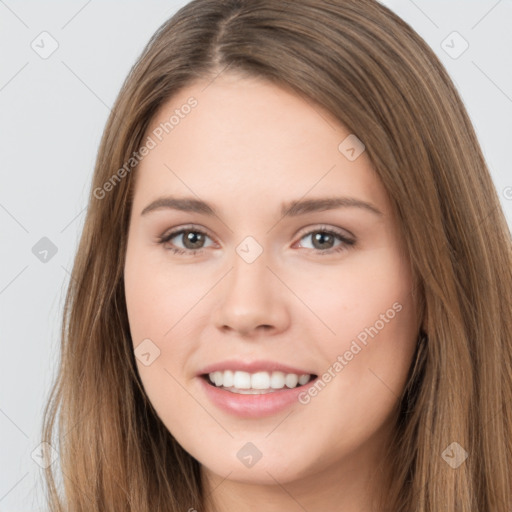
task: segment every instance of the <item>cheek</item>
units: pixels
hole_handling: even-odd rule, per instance
[[[336,375],[343,374],[343,378],[337,378],[333,388],[339,393],[349,393],[353,396],[358,396],[365,403],[373,397],[399,395],[404,385],[414,349],[418,329],[415,303],[412,294],[412,278],[407,264],[396,252],[382,248],[354,258],[337,272],[308,278],[308,284],[315,283],[315,287],[299,292],[307,295],[310,307],[329,329],[330,334],[320,323],[315,337],[328,367]]]
[[[333,454],[341,452],[370,438],[391,416],[405,385],[414,350],[418,326],[415,307],[411,294],[412,281],[407,267],[398,256],[390,251],[381,250],[365,256],[332,276],[332,280],[324,286],[329,292],[322,295],[319,290],[323,281],[314,280],[319,286],[309,296],[311,307],[322,315],[322,319],[336,334],[330,334],[321,324],[316,330],[317,347],[321,347],[326,372],[319,376],[323,384],[317,385],[317,390],[302,396],[305,411],[310,417],[323,418],[316,435],[333,438],[334,432],[344,431],[344,436],[333,443]]]
[[[166,260],[166,254],[159,251],[150,251],[135,244],[128,248],[124,273],[126,303],[131,336],[139,373],[150,400],[159,409],[159,403],[163,407],[186,405],[190,397],[182,394],[182,389],[176,379],[183,383],[183,373],[188,371],[187,363],[196,349],[199,338],[193,331],[202,329],[201,319],[208,320],[208,315],[199,315],[201,299],[212,285],[210,282],[199,279],[191,266],[182,266],[170,265]],[[137,357],[139,353],[151,353],[151,363],[146,365],[143,357]]]
[[[151,338],[161,342],[171,336],[171,332],[180,328],[187,322],[182,322],[188,313],[205,293],[211,284],[201,282],[186,266],[173,266],[165,262],[165,253],[157,251],[150,252],[134,247],[132,251],[128,250],[124,272],[126,301],[131,333],[134,345],[142,339]]]
[[[190,394],[184,391],[182,370],[194,346],[190,336],[184,331],[187,327],[187,313],[197,301],[199,291],[193,292],[194,280],[174,270],[172,275],[167,275],[169,266],[153,261],[149,251],[129,246],[124,270],[125,294],[132,343],[135,350],[137,369],[147,395],[158,414],[167,427],[175,426],[172,412],[180,410],[180,420],[186,425],[193,425],[196,412],[191,408]],[[144,358],[144,354],[149,354],[149,358]]]
[[[386,246],[372,251],[362,252],[340,263],[339,267],[333,266],[300,272],[294,277],[290,274],[289,279],[298,295],[305,298],[311,310],[331,331],[330,337],[323,335],[317,339],[327,339],[329,346],[343,347],[343,340],[350,340],[363,333],[359,338],[364,339],[365,329],[377,324],[378,331],[410,330],[410,319],[414,313],[414,306],[411,302],[412,296],[412,277],[406,264],[396,252]],[[381,322],[385,321],[385,330]],[[304,274],[309,277],[304,281]]]

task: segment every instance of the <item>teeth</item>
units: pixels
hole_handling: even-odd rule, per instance
[[[209,379],[216,387],[231,388],[235,390],[256,390],[253,394],[257,394],[257,390],[276,390],[286,388],[294,388],[298,385],[304,385],[311,380],[312,375],[306,374],[299,375],[291,373],[287,374],[279,371],[270,372],[262,371],[251,374],[243,371],[233,371],[228,370],[224,371],[216,371],[209,374]]]
[[[224,372],[218,372],[221,376],[222,381],[220,385],[223,385],[227,387],[230,387],[234,385],[234,374],[232,371],[228,370]]]
[[[299,376],[295,374],[287,374],[285,378],[285,383],[288,388],[292,388],[296,387],[298,382]]]
[[[274,389],[280,389],[284,387],[285,385],[285,376],[284,372],[276,371],[272,373],[270,380],[270,387]]]
[[[233,383],[233,387],[240,389],[251,389],[251,377],[249,373],[239,371],[235,371],[234,376]],[[223,386],[223,374],[219,371],[215,379],[216,386]],[[219,382],[220,380],[220,384],[217,384]]]
[[[298,380],[299,385],[305,385],[310,379],[310,375],[301,375]]]
[[[223,377],[221,373],[219,372],[215,372],[214,377],[214,382],[216,386],[222,386],[223,384]]]
[[[270,376],[268,372],[259,372],[251,375],[250,379],[252,388],[261,390],[270,388]]]

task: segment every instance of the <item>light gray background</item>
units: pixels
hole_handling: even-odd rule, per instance
[[[108,2],[99,0],[48,2],[0,0],[0,139],[1,143],[0,230],[0,329],[0,512],[43,511],[44,503],[39,467],[30,456],[39,444],[42,409],[55,372],[60,340],[60,323],[65,292],[81,228],[96,154],[106,119],[124,78],[154,31],[187,1],[143,1]],[[384,4],[390,7],[414,28],[431,46],[447,68],[462,96],[475,127],[510,226],[512,222],[512,175],[509,158],[512,134],[512,4],[510,0],[461,1],[385,0]],[[30,47],[33,41],[42,46],[39,35],[46,30],[58,43],[58,49],[45,60]],[[44,264],[33,254],[32,248],[43,237],[49,237],[59,251]],[[454,60],[441,46],[444,40],[457,53],[462,42],[449,35],[456,30],[469,44],[468,50]]]

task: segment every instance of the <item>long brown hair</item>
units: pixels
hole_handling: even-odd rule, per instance
[[[192,0],[158,29],[125,80],[104,130],[96,164],[85,222],[65,302],[59,370],[44,413],[43,439],[59,452],[59,460],[45,471],[50,511],[83,512],[203,510],[206,498],[200,475],[200,464],[173,439],[150,404],[137,373],[125,305],[123,270],[134,180],[137,169],[133,159],[156,112],[174,94],[197,79],[212,80],[222,71],[261,77],[288,88],[326,109],[365,144],[366,152],[390,196],[407,247],[421,299],[421,313],[428,339],[420,345],[398,408],[395,437],[390,452],[393,462],[385,508],[396,512],[455,510],[462,512],[510,512],[512,503],[512,257],[510,232],[475,133],[456,88],[436,56],[417,33],[389,9],[373,0]],[[447,460],[454,452],[468,457],[456,468]],[[55,482],[56,465],[62,472],[62,491]]]

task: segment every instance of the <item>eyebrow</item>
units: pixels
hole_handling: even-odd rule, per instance
[[[342,208],[354,207],[366,210],[380,216],[384,215],[379,209],[372,204],[356,198],[348,197],[328,197],[322,198],[295,200],[281,205],[281,217],[294,217],[310,213]],[[189,197],[180,198],[171,196],[167,196],[158,198],[145,207],[142,211],[141,216],[157,210],[166,209],[171,209],[202,214],[209,216],[217,216],[215,209],[212,205],[205,201]]]

